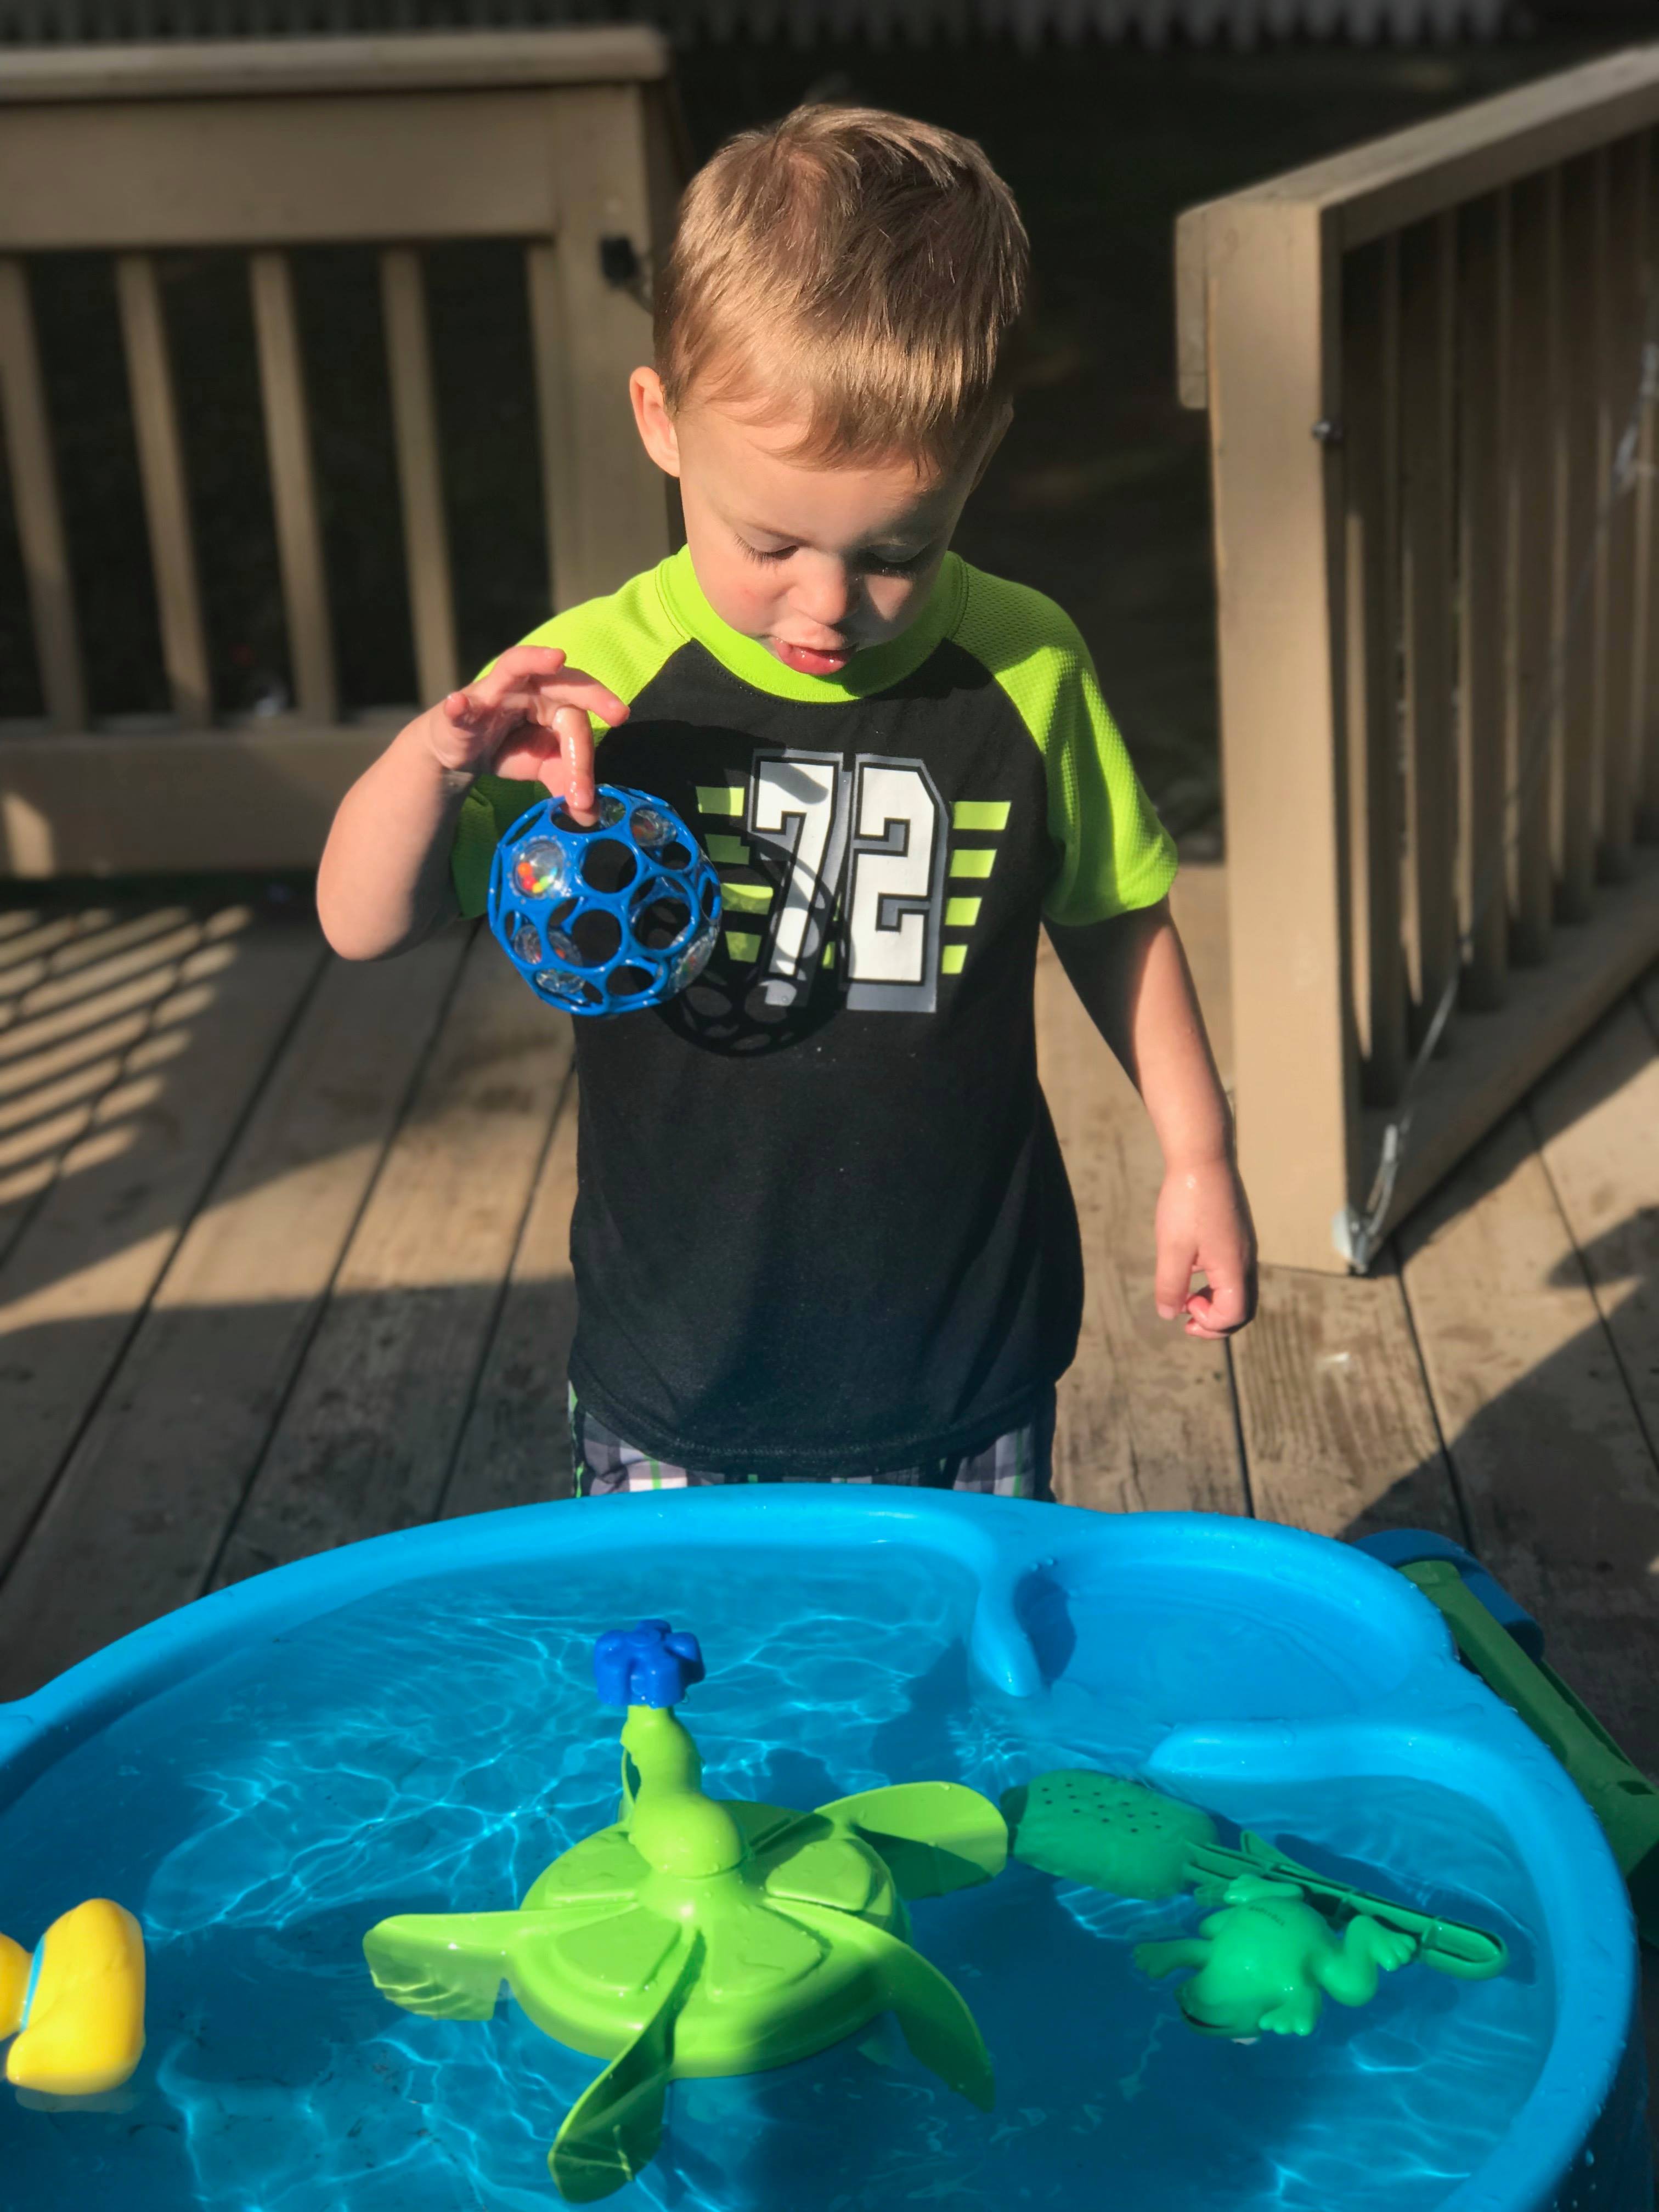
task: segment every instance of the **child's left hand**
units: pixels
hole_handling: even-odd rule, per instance
[[[1167,1171],[1157,1206],[1155,1303],[1161,1319],[1183,1318],[1187,1335],[1204,1340],[1221,1340],[1248,1324],[1255,1312],[1257,1296],[1255,1238],[1246,1196],[1231,1158],[1222,1158]],[[1208,1287],[1194,1289],[1191,1278],[1201,1271]]]

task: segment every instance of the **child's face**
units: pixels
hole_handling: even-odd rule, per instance
[[[694,398],[670,416],[655,372],[641,368],[631,380],[636,421],[651,458],[679,481],[689,552],[701,587],[714,611],[735,630],[765,644],[786,666],[824,677],[843,671],[857,652],[898,635],[923,610],[965,502],[994,447],[994,438],[947,476],[925,477],[907,459],[870,464],[809,464],[787,457],[804,434],[800,422],[760,422],[733,408]]]

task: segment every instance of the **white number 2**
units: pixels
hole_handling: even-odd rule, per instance
[[[935,1000],[941,923],[945,842],[940,833],[943,809],[931,780],[920,764],[860,757],[856,769],[854,840],[849,866],[846,937],[848,1006],[854,1008],[932,1011]]]

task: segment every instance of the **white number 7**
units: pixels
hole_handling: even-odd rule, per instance
[[[763,988],[768,1004],[785,1006],[808,994],[823,954],[836,902],[845,850],[845,809],[841,802],[848,775],[838,755],[757,757],[750,784],[747,829],[751,840],[784,854],[790,864],[782,898],[774,907]]]

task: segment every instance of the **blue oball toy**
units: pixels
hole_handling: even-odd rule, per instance
[[[489,927],[520,973],[541,1000],[576,1015],[603,1016],[657,1005],[680,993],[703,969],[715,945],[721,909],[719,878],[692,834],[672,808],[647,793],[603,785],[597,793],[598,821],[588,827],[576,823],[562,799],[544,798],[520,817],[495,851],[488,897]]]

